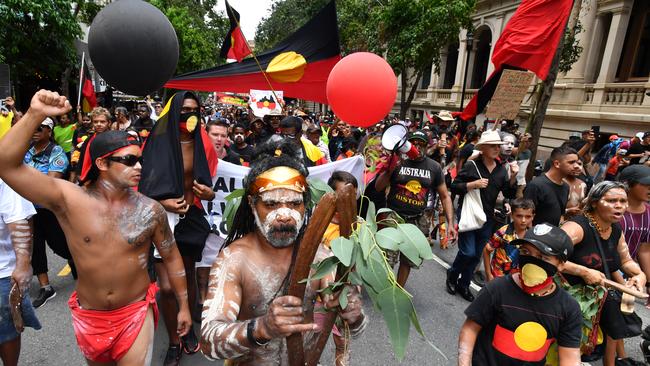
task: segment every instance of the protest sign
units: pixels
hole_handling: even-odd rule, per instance
[[[218,94],[217,95],[217,103],[236,106],[241,107],[246,107],[248,106],[248,102],[244,99],[236,96],[225,94],[220,93]]]
[[[249,95],[250,95],[249,104],[255,116],[260,118],[270,114],[282,114],[282,107],[281,103],[284,103],[283,98],[283,91],[257,90],[251,88]]]
[[[489,119],[498,120],[514,120],[519,112],[521,104],[533,79],[534,74],[526,71],[522,71],[506,69],[503,72],[493,96],[487,109],[486,115]]]

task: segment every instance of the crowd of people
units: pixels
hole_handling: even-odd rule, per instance
[[[67,261],[78,287],[69,302],[79,348],[90,364],[149,365],[159,308],[167,330],[169,344],[164,365],[178,365],[183,354],[204,353],[209,359],[227,359],[230,365],[267,365],[287,362],[286,336],[301,331],[308,350],[321,327],[313,304],[334,308],[339,305],[338,298],[317,295],[334,277],[309,282],[304,299],[285,295],[294,252],[305,228],[310,196],[307,168],[362,155],[367,165],[362,183],[347,172],[332,172],[331,189],[350,183],[378,208],[387,208],[421,230],[434,245],[459,247],[441,290],[470,302],[459,336],[458,365],[575,365],[601,358],[606,366],[638,364],[626,354],[623,339],[642,334],[640,319],[621,311],[621,293],[610,289],[607,296],[592,297],[599,315],[587,319],[570,293],[590,291],[611,281],[644,293],[650,269],[650,132],[640,132],[628,139],[612,134],[604,146],[597,146],[601,133],[597,128],[575,133],[544,160],[531,161],[531,135],[512,122],[474,124],[444,110],[423,120],[389,116],[368,129],[357,128],[329,113],[307,111],[291,104],[282,113],[256,117],[250,109],[216,103],[211,97],[203,101],[193,92],[179,92],[165,102],[147,99],[130,109],[120,106],[71,114],[68,101],[54,92],[39,91],[23,114],[10,97],[4,101],[0,123],[0,231],[3,313],[9,314],[9,298],[16,290],[21,296],[23,325],[40,329],[34,310],[57,295],[48,278],[47,246]],[[202,202],[215,199],[212,181],[220,160],[251,168],[243,182],[245,192],[227,237],[220,238],[207,223]],[[3,316],[0,326],[0,355],[5,365],[17,365],[20,349],[20,335],[14,318]],[[353,337],[362,333],[367,322],[359,289],[351,285],[346,308],[339,313]],[[404,154],[382,147],[382,132],[396,124],[403,124],[415,153]],[[384,253],[397,271],[397,283],[404,285],[415,265],[397,251]],[[349,364],[349,339],[335,329],[336,365]],[[27,295],[33,274],[41,287],[32,302]],[[328,257],[329,230],[315,261]],[[650,334],[640,347],[650,362]],[[484,288],[478,294],[469,287],[472,282]]]

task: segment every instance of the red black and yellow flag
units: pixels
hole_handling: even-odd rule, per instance
[[[252,53],[244,36],[240,27],[240,14],[235,9],[231,7],[227,0],[226,1],[226,11],[230,21],[230,29],[225,38],[220,53],[220,57],[228,59],[234,59],[240,62],[248,55]]]
[[[336,63],[341,59],[335,4],[333,0],[303,26],[269,51],[257,56],[260,66],[251,57],[239,63],[232,63],[204,70],[192,72],[175,77],[164,86],[170,88],[188,90],[214,91],[248,93],[250,89],[269,90],[269,81],[275,90],[282,90],[285,97],[298,98],[327,104],[326,84],[329,74]],[[269,79],[267,83],[261,68]]]
[[[97,107],[97,101],[90,73],[89,72],[87,66],[84,65],[82,72],[81,83],[82,83],[81,92],[82,96],[81,101],[82,111],[85,113],[89,113],[93,108]]]
[[[495,330],[492,344],[495,349],[512,359],[529,362],[539,362],[544,359],[551,345],[555,341],[554,337],[549,339],[546,329],[541,324],[529,321],[518,326],[514,331],[504,328],[497,324]]]

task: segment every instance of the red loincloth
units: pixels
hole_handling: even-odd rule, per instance
[[[79,305],[76,291],[72,293],[68,303],[72,313],[73,325],[79,348],[86,359],[96,362],[114,362],[119,360],[128,352],[143,326],[149,306],[153,306],[154,326],[157,327],[158,315],[155,296],[159,288],[152,282],[147,291],[146,298],[142,300],[115,310],[92,310],[82,309]]]

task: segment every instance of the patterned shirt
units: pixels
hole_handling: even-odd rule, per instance
[[[24,163],[40,171],[41,173],[46,174],[50,171],[64,173],[68,167],[69,163],[67,158],[63,150],[59,145],[54,145],[48,158],[44,153],[47,148],[43,151],[37,154],[34,146],[30,147],[24,158]]]
[[[628,245],[630,254],[633,259],[637,260],[637,257],[640,244],[645,243],[650,243],[650,204],[645,203],[645,211],[642,213],[635,213],[625,212],[623,217],[619,222],[623,230],[626,242]]]
[[[510,273],[518,264],[518,247],[509,243],[517,238],[513,223],[500,227],[493,235],[488,242],[486,247],[487,251],[491,253],[490,269],[492,274],[495,278],[503,276]]]

